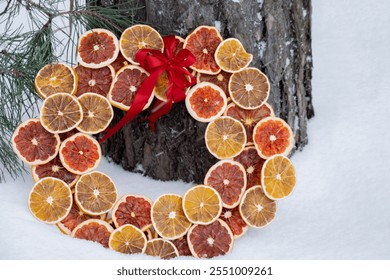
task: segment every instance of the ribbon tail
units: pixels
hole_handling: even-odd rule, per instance
[[[156,131],[155,123],[156,123],[158,119],[164,115],[165,115],[171,110],[172,106],[172,100],[169,100],[165,102],[157,102],[151,114],[147,119],[149,123],[150,128],[152,131]]]

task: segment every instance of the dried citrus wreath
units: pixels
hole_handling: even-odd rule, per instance
[[[211,258],[231,252],[234,239],[242,236],[249,227],[261,228],[269,224],[275,217],[276,201],[289,196],[295,187],[295,170],[288,157],[294,143],[292,131],[285,121],[274,116],[273,109],[266,103],[270,89],[269,79],[259,70],[249,66],[253,56],[247,53],[239,40],[231,38],[224,40],[215,27],[199,26],[185,40],[172,36],[162,38],[157,31],[147,25],[134,25],[124,31],[119,41],[109,30],[97,29],[86,32],[79,41],[77,66],[73,68],[61,63],[45,65],[38,73],[35,80],[36,89],[43,100],[39,119],[29,119],[17,128],[12,138],[15,151],[24,162],[32,166],[31,172],[35,182],[29,197],[29,207],[34,217],[43,222],[57,225],[62,232],[77,238],[99,242],[104,246],[125,254],[144,253],[166,259],[182,255]],[[152,104],[154,96],[158,99],[156,111],[163,109],[151,122],[169,110],[173,103],[184,99],[189,113],[196,120],[209,123],[205,135],[205,143],[211,154],[220,160],[205,175],[204,184],[191,187],[184,195],[164,194],[154,201],[142,195],[126,194],[119,199],[114,181],[108,175],[93,170],[98,166],[102,156],[99,142],[89,135],[105,132],[113,117],[112,105],[135,115]]]

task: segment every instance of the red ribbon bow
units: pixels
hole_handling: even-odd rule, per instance
[[[177,103],[184,100],[186,95],[184,89],[196,83],[195,78],[186,68],[191,66],[196,60],[192,53],[186,49],[182,49],[175,55],[176,40],[174,36],[163,36],[164,46],[164,53],[158,50],[148,49],[142,49],[138,51],[135,58],[139,62],[141,67],[151,74],[144,80],[137,93],[130,108],[123,118],[113,127],[109,130],[99,142],[101,144],[114,134],[127,123],[136,117],[143,109],[147,103],[160,76],[163,72],[167,71],[168,75],[167,101],[165,102],[158,100],[156,101],[151,114],[147,119],[152,130],[155,130],[155,122],[162,116],[166,114],[171,110],[173,102]]]

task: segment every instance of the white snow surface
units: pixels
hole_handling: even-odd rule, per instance
[[[292,158],[298,176],[296,189],[290,197],[278,203],[277,217],[268,227],[261,229],[250,229],[246,235],[235,241],[233,251],[220,259],[390,259],[390,182],[389,178],[390,166],[389,131],[390,105],[390,37],[388,32],[390,25],[390,2],[386,0],[374,1],[349,1],[345,0],[317,1],[313,3],[313,59],[314,63],[313,98],[316,114],[315,118],[309,122],[309,143],[302,152],[296,153]],[[144,255],[124,255],[105,249],[98,244],[69,237],[60,233],[57,228],[37,221],[29,212],[27,205],[28,194],[34,183],[28,175],[15,181],[11,179],[0,185],[0,259],[153,259]],[[110,175],[116,183],[120,194],[131,193],[145,194],[154,200],[162,193],[175,193],[182,194],[192,185],[181,182],[161,182],[124,171],[121,167],[109,163],[104,159],[98,169]]]

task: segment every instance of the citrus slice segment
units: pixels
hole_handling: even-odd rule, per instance
[[[171,259],[179,256],[179,252],[175,246],[171,241],[162,239],[163,238],[155,238],[157,239],[149,240],[147,243],[145,254],[149,255],[150,256],[156,256],[161,258],[162,259]]]
[[[164,48],[163,40],[160,34],[153,28],[147,25],[138,24],[130,27],[125,30],[122,34],[120,40],[120,49],[123,56],[129,61],[133,64],[140,65],[135,59],[136,53],[141,49],[154,49],[159,50],[162,52]]]
[[[111,31],[104,29],[93,29],[84,33],[80,38],[78,48],[78,55],[77,59],[80,64],[86,67],[95,69],[104,67],[110,64],[115,61],[118,55],[119,51],[119,43],[117,38]]]
[[[246,222],[243,219],[239,211],[239,207],[237,206],[236,208],[230,209],[224,208],[223,210],[220,218],[227,223],[232,232],[235,239],[237,239],[244,235],[247,231],[248,227]]]
[[[259,228],[263,227],[269,224],[275,217],[277,207],[276,202],[268,198],[264,193],[261,186],[254,186],[253,188],[249,189],[245,192],[244,196],[239,208],[240,213],[242,217],[247,224],[252,227]]]
[[[54,224],[60,221],[66,217],[70,211],[72,204],[72,195],[71,191],[69,187],[66,183],[61,180],[54,178],[48,177],[50,178],[44,178],[38,181],[34,186],[31,191],[29,195],[29,207],[30,211],[35,218],[45,223],[50,224]]]
[[[220,117],[209,123],[206,129],[205,136],[206,147],[212,155],[219,159],[225,159],[234,157],[241,153],[245,146],[247,140],[244,126],[238,121],[230,117]]]
[[[187,236],[189,248],[193,256],[199,258],[211,258],[227,254],[232,250],[234,238],[232,233],[229,227],[225,222],[220,219],[218,219],[211,224],[207,225],[193,225],[190,229]]]
[[[270,84],[266,75],[262,73],[259,69],[250,67],[233,74],[230,78],[229,83],[229,92],[233,102],[243,109],[252,110],[261,107],[267,100],[269,96],[270,88]]]
[[[77,127],[78,130],[84,133],[91,134],[96,134],[101,132],[105,130],[109,125],[112,119],[113,119],[114,113],[111,105],[107,98],[95,93],[86,93],[81,96],[77,98],[82,108],[83,114],[83,118],[81,123]]]
[[[190,67],[198,72],[208,74],[218,74],[221,70],[217,64],[214,57],[215,52],[217,48],[222,41],[222,37],[219,32],[215,27],[209,26],[199,26],[190,34],[186,37],[184,44],[184,48],[189,50],[196,57],[196,62]]]
[[[89,219],[79,224],[72,232],[71,236],[75,238],[82,239],[99,243],[106,248],[110,247],[108,245],[110,236],[114,229],[106,222],[98,219]]]
[[[221,88],[211,83],[207,82],[203,82],[198,84],[191,88],[187,94],[185,101],[186,106],[188,111],[193,118],[201,122],[209,122],[214,120],[221,116],[224,112],[227,106],[227,102],[226,95]]]
[[[294,139],[293,133],[290,127],[283,119],[275,117],[268,117],[258,122],[254,129],[253,134],[253,141],[258,152],[261,157],[265,159],[277,154],[284,155],[289,155],[294,145]]]
[[[153,203],[148,197],[132,194],[124,194],[116,203],[112,211],[112,218],[116,228],[126,224],[131,224],[135,226],[144,231],[152,226],[151,215],[151,207]]]
[[[246,188],[247,181],[246,174],[244,167],[239,163],[231,160],[221,160],[212,166],[208,171],[205,177],[204,184],[213,188],[220,194],[222,201],[223,207],[228,208],[234,208],[239,204],[243,194],[245,192]]]
[[[115,71],[113,67],[109,65],[109,66],[104,67],[97,69],[88,68],[81,65],[79,65],[74,68],[78,76],[78,86],[77,91],[75,94],[76,96],[80,96],[88,92],[92,92],[96,93],[105,97],[107,96],[115,76]]]
[[[261,175],[262,177],[262,184],[264,192],[268,198],[275,200],[279,200],[284,198],[290,195],[294,189],[296,184],[296,175],[294,167],[291,161],[287,157],[279,155],[275,155],[266,160],[263,166]]]
[[[124,225],[119,228],[115,229],[111,234],[109,240],[109,248],[118,252],[125,254],[131,254],[144,253],[146,249],[147,239],[144,233],[138,228],[132,225]]]
[[[137,93],[139,88],[143,82],[149,75],[144,69],[138,66],[129,65],[122,68],[116,75],[113,83],[109,92],[108,97],[112,105],[122,110],[127,111],[129,110],[132,104]],[[145,109],[149,107],[153,99],[153,94],[151,94],[148,102],[143,109]]]
[[[76,184],[75,189],[75,200],[80,209],[84,212],[91,215],[100,215],[109,212],[113,207],[116,201],[118,196],[117,189],[114,183],[111,178],[107,175],[101,172],[95,171],[82,175]]]
[[[187,236],[183,236],[183,237],[173,240],[172,242],[175,246],[177,249],[180,256],[192,256],[192,254],[190,250],[188,245]]]
[[[113,63],[111,63],[112,68],[115,70],[115,73],[119,71],[122,67],[129,65],[129,63],[124,57],[120,51],[117,58]]]
[[[40,114],[40,118],[42,126],[48,131],[52,133],[62,133],[67,132],[77,127],[81,122],[83,117],[82,108],[80,104],[75,97],[65,93],[57,93],[51,95],[45,99],[42,105]]]
[[[215,60],[218,66],[223,70],[230,73],[234,73],[239,71],[245,68],[249,65],[253,58],[252,54],[248,53],[244,48],[241,42],[237,39],[233,38],[229,38],[221,42],[215,52]]]
[[[18,126],[13,134],[12,139],[13,148],[15,152],[22,161],[28,164],[33,165],[44,164],[50,161],[55,158],[59,151],[60,139],[58,135],[49,133],[41,124],[40,119],[29,119]]]
[[[231,73],[226,72],[222,70],[219,74],[215,75],[211,75],[202,73],[198,73],[197,76],[197,83],[205,82],[209,82],[216,85],[222,89],[227,97],[229,97],[229,91],[228,86]]]
[[[154,239],[159,238],[158,234],[153,227],[152,225],[151,227],[150,227],[144,231],[145,235],[147,236],[148,240],[150,240]]]
[[[59,153],[60,159],[64,167],[71,172],[75,174],[83,174],[87,172],[91,171],[97,167],[100,162],[101,158],[101,149],[99,143],[92,137],[82,133],[77,133],[62,142]]]
[[[184,236],[187,232],[191,225],[184,213],[182,207],[182,198],[180,195],[172,194],[164,194],[157,198],[157,199],[153,204],[151,210],[151,217],[154,228],[159,235],[164,238],[170,240],[176,239]]]
[[[222,201],[220,196],[216,189],[203,185],[198,185],[191,188],[187,191],[183,197],[183,209],[185,214],[187,218],[191,223],[198,224],[209,224],[213,222],[220,216],[222,209]]]
[[[53,94],[60,92],[66,93],[72,95],[76,92],[77,88],[77,76],[74,70],[70,67],[65,64],[61,63],[53,63],[45,66],[40,69],[37,74],[35,78],[34,84],[37,91],[39,95],[43,98],[45,98]]]
[[[248,189],[256,185],[261,185],[261,173],[263,165],[265,160],[261,158],[258,154],[256,149],[252,146],[250,147],[246,147],[238,156],[234,157],[234,160],[242,164],[246,171],[247,179],[247,189]]]

